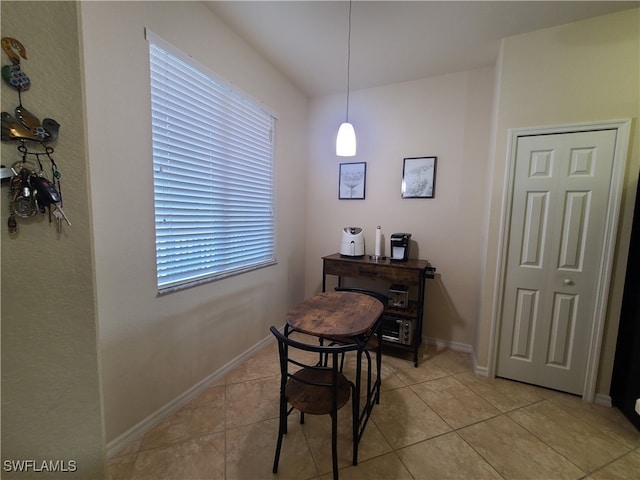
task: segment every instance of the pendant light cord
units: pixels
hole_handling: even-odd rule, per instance
[[[352,5],[352,1],[350,0],[349,3],[348,31],[348,44],[347,67],[347,91],[346,114],[346,121],[348,124],[349,114],[349,106],[350,84],[350,68],[351,46],[351,23]]]

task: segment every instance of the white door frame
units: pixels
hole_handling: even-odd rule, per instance
[[[585,379],[582,395],[584,401],[593,402],[594,398],[600,357],[614,255],[625,171],[631,124],[631,119],[526,128],[509,129],[507,165],[505,171],[501,220],[500,225],[496,280],[493,299],[490,336],[489,369],[489,377],[495,377],[497,362],[498,346],[505,281],[509,226],[514,186],[516,153],[519,137],[537,135],[585,132],[599,130],[617,130],[610,189],[605,224],[604,241],[599,270],[604,274],[600,276],[597,288],[591,333],[589,337],[588,354]]]

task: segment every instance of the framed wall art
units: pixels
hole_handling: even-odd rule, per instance
[[[339,170],[339,199],[365,199],[366,170],[366,162],[359,162],[357,163],[341,163]]]
[[[402,184],[402,198],[434,198],[435,192],[436,167],[437,157],[431,156],[429,157],[418,157],[404,158]]]

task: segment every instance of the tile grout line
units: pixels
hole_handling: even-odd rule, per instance
[[[547,402],[547,404],[555,409],[560,410],[596,430],[609,438],[616,439],[606,431],[606,427],[577,416],[552,402],[553,396],[536,399],[525,405],[521,405],[504,411],[491,401],[491,397],[486,396],[486,392],[479,393],[455,377],[462,375],[473,374],[473,371],[449,371],[437,365],[433,365],[446,372],[445,376],[434,378],[430,378],[424,381],[413,381],[408,385],[405,380],[410,377],[402,374],[403,369],[391,364],[389,372],[399,378],[402,385],[384,391],[389,392],[400,389],[405,387],[420,399],[423,404],[448,426],[451,430],[399,448],[394,447],[389,441],[386,434],[377,424],[372,416],[371,421],[376,427],[384,440],[392,449],[388,452],[368,458],[364,462],[392,453],[414,480],[415,476],[404,462],[398,452],[407,447],[438,438],[453,432],[493,470],[502,478],[507,479],[505,475],[500,472],[471,444],[460,434],[462,430],[502,416],[514,422],[547,447],[573,465],[585,475],[578,478],[583,479],[604,468],[635,452],[640,452],[640,446],[622,442],[627,450],[615,458],[585,474],[582,468],[555,448],[526,427],[512,418],[510,414]],[[493,407],[498,413],[460,427],[454,428],[415,391],[414,387],[421,384],[439,380],[445,378],[450,378],[458,381],[466,389]],[[253,378],[239,380],[238,376],[234,381],[228,384],[226,377],[224,382],[223,411],[224,416],[222,432],[224,436],[224,478],[228,479],[228,434],[229,430],[228,407],[228,393],[227,389],[229,385],[243,384],[257,379]],[[144,435],[140,439],[136,449],[131,454],[134,458],[129,471],[123,478],[127,480],[134,480],[135,467],[141,455]],[[320,469],[313,453],[307,432],[303,428],[302,433],[305,439],[306,446],[312,458],[317,473],[307,480],[319,480],[324,474],[320,473]],[[182,443],[186,441],[220,432],[205,433],[148,449],[149,451],[168,446]],[[250,424],[259,424],[277,418],[277,416],[262,419]],[[278,376],[259,372],[259,379],[263,379]],[[351,464],[340,469],[350,468]],[[612,425],[617,423],[611,418]]]
[[[513,421],[551,449],[558,454],[574,465],[586,474],[581,479],[586,478],[598,471],[613,463],[632,452],[635,448],[631,448],[603,465],[591,470],[585,470],[584,468],[577,464],[556,448],[548,443],[538,435],[512,417],[507,417]],[[556,405],[551,404],[550,397],[530,404],[531,405],[521,406],[504,414],[512,413],[547,401],[555,409],[557,409],[592,428],[596,429],[600,433],[613,440],[616,438],[611,437],[608,433],[592,423],[569,412]]]

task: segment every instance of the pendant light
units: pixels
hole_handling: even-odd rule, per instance
[[[356,141],[355,132],[353,126],[349,121],[349,104],[350,82],[350,67],[351,45],[351,21],[352,3],[351,0],[349,2],[349,16],[348,39],[347,72],[347,91],[346,114],[346,120],[340,125],[336,140],[336,155],[346,157],[351,156],[355,156],[356,152]]]

